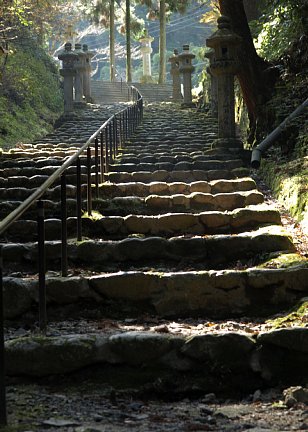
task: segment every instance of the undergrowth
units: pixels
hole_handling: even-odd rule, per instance
[[[2,74],[0,82],[0,115],[1,119],[0,128],[0,148],[7,148],[18,142],[26,142],[30,140],[44,135],[51,130],[54,122],[57,118],[62,110],[63,104],[63,100],[58,71],[56,65],[43,49],[39,48],[30,36],[25,32],[24,36],[18,38],[10,43],[10,51],[8,55],[6,64],[2,66]]]

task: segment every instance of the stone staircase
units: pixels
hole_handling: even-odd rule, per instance
[[[91,80],[91,92],[92,98],[94,102],[101,105],[117,103],[123,102],[127,102],[129,99],[128,88],[125,82],[121,83],[122,82],[111,82],[99,80]]]
[[[117,82],[97,81],[92,80],[91,85],[91,92],[94,102],[102,105],[107,104],[126,102],[129,100],[129,96],[128,87],[126,83]],[[153,102],[170,101],[172,96],[172,84],[150,84],[132,83],[140,92],[146,102],[151,103]]]
[[[33,239],[36,229],[35,210],[29,210],[23,219],[15,223],[2,240],[5,268],[4,292],[6,327],[7,372],[9,376],[27,375],[33,378],[76,372],[72,380],[79,380],[84,369],[104,386],[165,393],[249,391],[283,382],[307,382],[308,330],[304,328],[274,330],[249,324],[290,307],[307,295],[308,262],[298,254],[290,236],[281,225],[279,212],[267,204],[250,175],[245,151],[211,150],[217,127],[215,120],[193,110],[181,110],[171,104],[153,104],[146,109],[143,124],[110,167],[105,183],[101,184],[91,217],[85,214],[83,220],[84,241],[75,242],[76,220],[73,214],[76,193],[74,168],[68,174],[69,276],[62,278],[59,273],[61,250],[59,239],[61,234],[59,191],[58,184],[46,195],[46,219],[47,293],[49,328],[45,337],[32,332],[37,316],[37,247]],[[76,122],[64,124],[55,134],[37,143],[4,153],[1,158],[1,218],[22,200],[80,145],[86,134],[85,124],[93,117],[88,113],[88,120],[76,129]],[[92,127],[103,114],[98,110]]]

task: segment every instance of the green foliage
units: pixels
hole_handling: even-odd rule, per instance
[[[286,0],[272,1],[266,0],[263,14],[258,22],[252,22],[252,31],[256,38],[256,47],[260,55],[268,60],[278,59],[290,47],[294,40],[307,31],[307,23],[305,19],[307,12],[308,5],[307,0]]]
[[[50,58],[28,37],[24,37],[22,44],[12,43],[10,53],[2,75],[2,81],[0,84],[0,113],[1,117],[0,140],[1,147],[5,147],[18,141],[25,141],[47,132],[51,127],[52,122],[57,118],[62,109],[62,93],[60,89],[60,84],[59,77],[56,66]]]
[[[304,301],[295,307],[290,311],[284,315],[279,316],[273,319],[267,321],[267,324],[271,325],[275,329],[279,328],[298,327],[306,327],[308,320],[308,302],[305,298]]]

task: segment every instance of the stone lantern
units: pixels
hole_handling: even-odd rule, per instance
[[[85,102],[83,98],[83,79],[86,69],[86,58],[87,54],[83,51],[80,43],[76,43],[78,44],[75,44],[75,48],[74,52],[76,55],[76,60],[75,67],[76,71],[75,80],[75,105],[77,106],[81,106],[85,104]]]
[[[213,62],[214,54],[214,49],[213,51],[212,49],[205,53],[205,57],[209,59],[209,67],[207,67],[206,71],[210,78],[209,94],[210,104],[210,110],[213,116],[216,117],[218,116],[218,107],[217,109],[218,103],[217,99],[218,95],[217,76],[213,75],[211,71],[211,66]]]
[[[194,107],[194,104],[192,102],[192,82],[191,78],[192,72],[196,69],[192,65],[192,61],[195,57],[195,54],[190,53],[189,49],[189,45],[184,45],[182,53],[178,55],[179,61],[179,70],[183,75],[183,86],[184,100],[182,105],[185,107]]]
[[[92,102],[91,91],[91,59],[94,55],[94,53],[88,50],[88,47],[85,43],[83,46],[83,50],[85,54],[85,69],[83,77],[83,92],[86,102]]]
[[[236,53],[237,49],[241,42],[241,38],[231,30],[231,22],[229,18],[225,16],[221,16],[218,20],[218,30],[206,40],[207,46],[214,49],[214,54],[210,69],[211,73],[217,78],[218,96],[218,139],[215,144],[215,147],[232,148],[241,148],[242,144],[240,140],[236,138],[235,121],[234,80],[234,76],[238,70],[239,66]]]
[[[144,38],[143,36],[140,40],[139,40],[142,45],[140,49],[141,53],[142,53],[143,63],[143,75],[141,79],[142,84],[143,83],[149,83],[153,82],[151,71],[151,54],[153,50],[152,49],[151,44],[154,39],[153,37],[149,36],[146,31]]]
[[[179,67],[179,63],[178,50],[174,49],[174,55],[167,60],[171,63],[170,75],[171,74],[173,82],[173,87],[172,98],[174,101],[178,101],[182,100],[181,87],[181,81]]]
[[[71,43],[65,43],[65,49],[59,53],[58,57],[62,62],[62,69],[60,69],[60,73],[64,79],[63,87],[64,85],[64,110],[65,114],[71,113],[73,110],[73,82],[76,71],[75,66],[76,54],[72,51],[72,47]]]

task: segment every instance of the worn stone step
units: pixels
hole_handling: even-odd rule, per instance
[[[100,199],[93,198],[93,207],[104,215],[126,215],[131,213],[136,214],[156,214],[162,211],[183,212],[198,211],[223,211],[235,209],[263,203],[264,199],[264,195],[256,190],[246,190],[237,192],[210,194],[212,193],[194,192],[187,195],[183,194],[160,195],[152,194],[145,197],[131,196],[118,196],[114,198],[107,198],[103,193]],[[0,212],[0,216],[5,216],[23,202],[36,189],[18,188],[0,189],[0,199],[2,200]],[[56,186],[44,194],[45,212],[47,217],[55,217],[60,215],[61,208],[60,204],[61,186]],[[76,187],[68,184],[66,188],[67,194],[68,215],[73,217],[76,207]],[[85,199],[86,196],[87,185],[82,185],[82,194]],[[37,213],[34,207],[25,213],[28,215]],[[82,208],[86,208],[85,202]]]
[[[155,216],[135,215],[129,215],[125,217],[117,216],[98,217],[94,218],[84,217],[82,220],[82,225],[83,235],[90,237],[96,237],[118,239],[134,234],[140,234],[148,236],[158,235],[163,236],[185,235],[189,234],[196,235],[219,233],[228,233],[244,231],[252,227],[256,228],[268,224],[281,224],[279,212],[266,206],[251,206],[253,207],[227,212],[207,212],[191,214],[185,213],[168,213]],[[36,220],[17,220],[6,232],[6,239],[22,241],[30,241],[37,236],[37,224]],[[59,240],[61,237],[61,220],[54,218],[45,220],[45,238],[48,240]],[[68,236],[71,238],[76,238],[76,233],[77,221],[75,217],[70,217],[67,221]]]
[[[204,269],[217,269],[235,262],[240,259],[249,260],[259,255],[283,251],[294,252],[296,249],[287,233],[279,226],[267,226],[256,230],[240,233],[236,235],[222,234],[202,236],[165,238],[157,237],[138,238],[133,237],[118,241],[114,240],[86,240],[80,243],[71,242],[68,247],[68,255],[70,263],[79,266],[85,266],[102,271],[105,265],[119,265],[127,270],[130,266],[153,265],[158,262],[171,263],[186,263],[190,265],[200,263]],[[37,261],[37,247],[34,243],[18,244],[3,244],[3,255],[6,262],[13,262],[15,269],[22,268],[26,263],[34,265]],[[58,265],[61,257],[61,242],[46,242],[46,256],[48,268]]]
[[[103,314],[106,307],[113,307],[113,312],[130,309],[131,313],[151,313],[163,317],[196,317],[201,316],[214,319],[218,319],[222,317],[255,316],[263,317],[298,301],[307,295],[308,289],[306,282],[308,274],[308,261],[299,255],[287,254],[269,261],[269,268],[256,267],[240,270],[182,271],[174,272],[166,270],[165,272],[149,271],[120,271],[111,273],[107,272],[99,274],[64,277],[54,275],[46,276],[47,302],[50,308],[60,305],[66,305],[92,301]],[[29,311],[38,303],[38,280],[32,277],[4,277],[4,290],[5,318],[10,319],[16,318]],[[285,268],[283,262],[287,264]]]
[[[0,188],[0,200],[6,200],[10,201],[12,200],[23,201],[29,196],[36,191],[36,188],[27,188],[18,186],[20,187]],[[47,191],[44,195],[44,199],[51,200],[55,200],[60,201],[61,195],[61,187],[62,186],[58,185]],[[67,184],[66,189],[66,194],[67,198],[76,198],[76,193],[77,187],[71,184]],[[85,196],[86,189],[86,185],[83,185],[82,190],[82,195]]]
[[[214,157],[211,155],[200,152],[202,154],[195,154],[199,152],[185,153],[185,155],[183,151],[180,155],[178,150],[175,154],[167,153],[155,153],[155,155],[147,154],[138,154],[124,153],[119,155],[114,161],[115,164],[119,163],[120,164],[132,163],[136,164],[149,163],[153,164],[155,163],[168,162],[174,164],[181,162],[187,162],[189,163],[202,161],[209,162],[214,159],[222,161],[225,160],[230,160],[230,155],[224,154],[218,155]]]
[[[186,171],[175,171],[159,170],[151,172],[147,171],[138,171],[130,173],[128,172],[110,172],[105,174],[105,180],[114,183],[139,182],[149,183],[154,182],[165,182],[169,183],[176,182],[187,182],[189,183],[197,181],[209,181],[221,179],[233,179],[250,176],[250,169],[241,167],[231,170],[212,170],[206,171],[202,170]]]
[[[183,194],[161,195],[149,195],[145,197],[127,196],[108,199],[101,198],[95,201],[95,208],[103,214],[109,215],[113,212],[116,214],[127,214],[132,213],[139,214],[152,212],[154,214],[163,211],[170,211],[175,212],[182,211],[186,212],[195,210],[212,211],[219,211],[232,210],[239,208],[262,203],[264,202],[264,195],[256,190],[254,190],[236,192],[212,194],[199,192],[194,192],[187,195]]]
[[[256,189],[256,182],[251,178],[246,176],[246,178],[227,180],[214,180],[209,182],[201,181],[189,183],[183,182],[176,182],[172,183],[160,182],[144,183],[140,182],[120,183],[104,183],[100,185],[100,190],[101,196],[109,197],[134,196],[144,197],[151,194],[160,195],[166,195],[183,194],[188,195],[194,192],[210,193],[212,194],[245,191]]]
[[[121,330],[121,323],[114,322],[115,329],[109,330],[92,331],[87,334],[68,334],[61,336],[37,336],[23,337],[6,342],[7,372],[9,376],[18,376],[22,375],[35,378],[53,375],[59,376],[74,372],[73,378],[75,382],[83,375],[82,370],[93,370],[92,375],[86,374],[88,384],[111,389],[147,392],[152,395],[159,394],[170,394],[170,384],[174,395],[180,394],[194,390],[204,394],[214,393],[220,395],[248,392],[252,393],[258,389],[271,387],[283,383],[301,382],[308,379],[306,364],[308,360],[306,347],[308,338],[308,329],[302,328],[273,330],[268,332],[262,332],[255,336],[234,331],[224,334],[215,333],[190,336],[160,333],[159,329],[152,331],[137,330],[133,331]],[[223,370],[224,379],[220,379]]]
[[[49,200],[44,199],[45,215],[46,218],[55,218],[53,217],[61,218],[61,206],[59,201]],[[10,201],[6,200],[6,201],[1,202],[0,211],[0,217],[3,218],[7,216],[11,212],[19,206],[24,201],[14,200]],[[68,216],[76,216],[76,197],[72,198],[67,198],[67,212]],[[28,218],[33,219],[37,217],[37,210],[35,204],[24,213],[24,217]],[[82,208],[86,209],[86,203],[85,200],[82,204]]]
[[[46,176],[48,177],[55,172],[58,167],[56,166],[50,166],[45,166],[37,167],[33,166],[21,167],[22,168],[17,167],[7,168],[2,169],[1,172],[0,182],[4,180],[1,179],[8,179],[22,175],[21,176],[30,178],[31,177]],[[67,170],[67,174],[70,175],[76,174],[76,166],[70,166]],[[87,168],[83,165],[81,168],[81,172],[85,174],[87,172]]]
[[[143,151],[152,152],[163,152],[168,151],[172,152],[183,151],[189,152],[200,151],[205,151],[210,149],[210,144],[202,143],[201,144],[199,139],[198,143],[191,144],[190,140],[185,142],[181,144],[179,141],[175,142],[170,142],[162,143],[161,141],[155,142],[151,142],[147,143],[143,142],[139,144],[133,144],[127,143],[125,150],[131,153],[138,153]]]
[[[113,172],[134,172],[139,170],[143,171],[147,171],[151,172],[159,170],[174,171],[185,171],[202,170],[206,171],[215,170],[231,170],[243,167],[243,161],[239,159],[235,160],[221,161],[220,160],[200,161],[186,162],[184,161],[175,163],[169,162],[147,163],[127,163],[109,164],[109,170]]]

